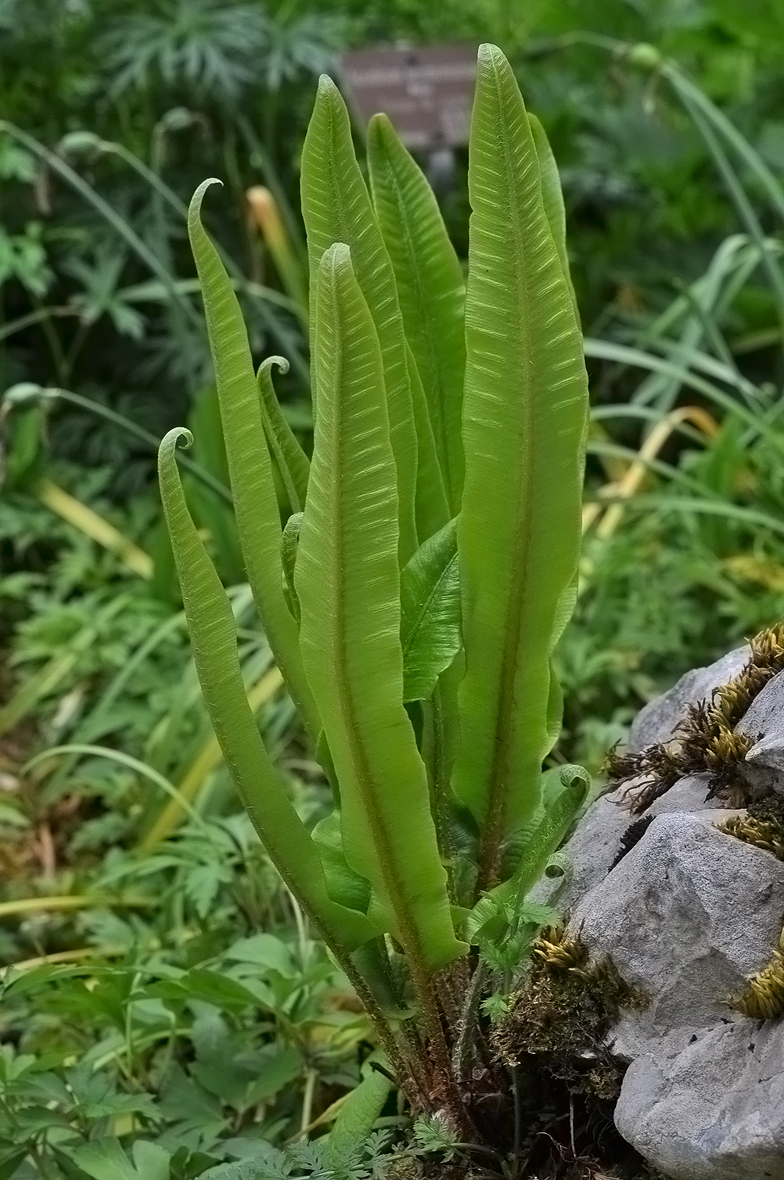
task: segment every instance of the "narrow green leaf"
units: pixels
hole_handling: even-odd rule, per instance
[[[201,223],[201,206],[205,192],[214,181],[208,180],[198,187],[189,207],[188,231],[202,290],[206,320],[218,391],[237,524],[247,574],[268,641],[291,694],[314,741],[321,729],[317,711],[303,672],[296,623],[286,603],[283,590],[280,516],[248,339],[239,303],[222,261]]]
[[[417,447],[403,325],[393,270],[354,151],[348,110],[333,81],[322,75],[303,150],[301,174],[302,209],[307,232],[310,269],[311,301],[315,295],[320,262],[325,251],[338,241],[349,245],[358,284],[369,307],[380,343],[391,440],[397,473],[399,505],[399,549],[401,566],[411,556],[417,545],[415,514]],[[318,371],[315,362],[315,313],[311,307],[311,350],[316,417],[319,411]]]
[[[187,509],[174,454],[178,439],[190,436],[185,430],[172,430],[163,438],[159,453],[159,478],[164,511],[172,542],[195,661],[204,700],[225,759],[241,799],[275,866],[327,942],[339,946],[358,946],[376,933],[367,918],[332,901],[327,892],[323,867],[316,846],[298,816],[268,756],[246,696],[237,649],[237,632],[230,603]]]
[[[281,548],[283,569],[285,581],[284,591],[289,608],[298,626],[300,622],[301,613],[294,580],[294,573],[298,548],[300,530],[303,517],[303,513],[299,511],[290,516],[283,530]]]
[[[278,465],[293,513],[301,512],[304,507],[309,471],[309,461],[283,414],[273,387],[271,370],[274,364],[284,374],[288,372],[290,363],[283,357],[273,356],[263,361],[257,372],[257,383],[260,395],[263,422],[268,445]]]
[[[450,516],[459,512],[464,474],[461,414],[465,365],[464,314],[465,287],[461,265],[450,241],[434,195],[424,174],[399,140],[387,116],[380,114],[371,119],[368,134],[368,158],[374,204],[383,237],[393,265],[405,329],[427,398],[436,445],[450,504]]]
[[[542,876],[553,853],[557,850],[586,799],[590,785],[590,777],[583,767],[570,765],[548,771],[548,775],[557,779],[560,789],[554,792],[551,800],[543,807],[542,815],[523,845],[517,867],[511,879],[493,890],[493,895],[504,901],[522,901]]]
[[[371,1068],[359,1084],[349,1095],[341,1109],[325,1144],[324,1162],[327,1169],[332,1169],[338,1176],[350,1163],[353,1156],[370,1134],[376,1121],[379,1117],[392,1087],[390,1080],[383,1074]]]
[[[563,271],[571,293],[576,313],[578,308],[571,278],[566,239],[566,217],[565,208],[557,164],[544,128],[537,116],[529,112],[528,118],[538,159],[544,208]]]
[[[439,677],[452,663],[462,644],[460,612],[460,588],[455,521],[450,522],[421,546],[401,572],[401,641],[404,665],[404,701],[427,700],[432,694]]]
[[[588,401],[581,337],[570,292],[544,207],[536,148],[519,89],[506,59],[497,47],[481,47],[470,143],[469,192],[472,208],[466,312],[467,363],[464,414],[466,477],[458,537],[467,672],[459,691],[461,746],[454,772],[454,790],[483,827],[481,885],[487,887],[497,876],[502,840],[529,820],[538,802],[541,764],[549,749],[550,655],[563,626],[579,555],[581,494]]]
[[[366,914],[370,903],[370,885],[367,879],[354,872],[347,862],[343,848],[340,831],[340,813],[335,810],[315,825],[312,836],[319,850],[324,868],[328,891],[333,900],[343,905]]]
[[[319,402],[310,479],[295,574],[302,615],[300,635],[305,669],[319,707],[340,787],[342,833],[346,858],[353,870],[370,881],[387,930],[397,938],[414,962],[436,970],[466,949],[455,939],[449,911],[445,871],[441,863],[429,804],[426,774],[403,702],[403,660],[400,639],[400,591],[397,484],[385,398],[381,352],[373,320],[353,272],[349,247],[337,243],[324,254],[319,270],[316,312],[316,368]]]
[[[417,438],[417,461],[415,511],[417,532],[420,543],[432,536],[450,520],[450,512],[442,472],[437,454],[434,435],[426,398],[414,357],[409,347],[407,351],[413,412]]]

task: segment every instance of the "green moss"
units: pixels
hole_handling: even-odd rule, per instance
[[[775,950],[771,962],[751,979],[745,991],[734,1003],[734,1007],[744,1014],[758,1020],[773,1020],[784,1016],[784,929],[779,940],[779,947]]]
[[[533,952],[531,969],[522,987],[512,998],[509,1014],[494,1034],[493,1047],[499,1059],[508,1065],[518,1064],[527,1056],[536,1057],[552,1076],[567,1083],[570,1090],[603,1100],[611,1100],[617,1097],[624,1070],[608,1051],[604,1043],[606,1034],[624,1007],[642,1007],[645,998],[625,982],[610,959],[591,960],[584,943],[552,928],[544,933]]]
[[[784,823],[776,817],[762,818],[749,813],[747,816],[731,816],[717,824],[719,830],[740,840],[769,852],[784,862]]]

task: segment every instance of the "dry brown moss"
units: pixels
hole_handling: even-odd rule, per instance
[[[735,679],[715,690],[710,701],[702,701],[688,707],[686,716],[678,726],[671,742],[655,744],[638,754],[610,755],[607,768],[611,779],[617,781],[638,780],[628,791],[628,801],[632,812],[643,812],[683,776],[703,772],[710,772],[709,796],[717,795],[731,802],[738,802],[743,793],[736,774],[738,764],[743,761],[753,741],[746,736],[735,732],[735,727],[757,695],[773,676],[784,669],[784,623],[761,632],[750,641],[751,658]]]

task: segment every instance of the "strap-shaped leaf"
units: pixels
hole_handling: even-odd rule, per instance
[[[297,814],[267,754],[245,692],[238,655],[236,627],[229,600],[189,514],[183,492],[175,456],[178,439],[191,437],[187,431],[174,429],[166,435],[159,450],[159,479],[165,516],[172,543],[195,662],[205,702],[221,749],[242,801],[268,853],[289,888],[304,907],[327,942],[338,947],[355,948],[377,933],[366,916],[333,901],[328,894],[324,872],[317,848]]]
[[[374,204],[381,231],[393,265],[407,339],[411,346],[428,402],[438,454],[450,503],[450,515],[456,515],[460,507],[464,473],[461,415],[465,366],[464,316],[465,286],[460,262],[450,241],[436,200],[427,179],[398,138],[386,114],[372,117],[368,133],[368,158]]]
[[[492,45],[481,47],[470,141],[469,192],[472,207],[466,311],[467,360],[464,417],[466,476],[458,539],[467,671],[459,692],[461,747],[454,773],[454,789],[483,827],[482,883],[486,888],[497,876],[501,839],[527,822],[537,805],[542,761],[550,745],[548,710],[551,650],[564,624],[579,553],[581,489],[588,402],[582,343],[570,292],[545,210],[536,149],[519,89],[504,55]]]
[[[564,274],[567,280],[575,307],[577,309],[576,299],[571,279],[566,240],[566,214],[557,163],[545,131],[537,116],[529,112],[528,117],[538,158],[544,207]]]
[[[301,511],[292,514],[288,519],[283,530],[281,547],[282,563],[285,581],[284,586],[284,593],[290,610],[298,626],[300,621],[300,610],[294,582],[294,575],[299,539],[299,533],[303,516]]]
[[[271,371],[274,364],[284,375],[289,369],[289,363],[284,357],[273,356],[266,359],[258,369],[257,378],[263,422],[268,445],[278,465],[293,513],[301,512],[304,507],[309,471],[309,461],[283,414],[274,390]]]
[[[280,516],[248,339],[239,303],[221,259],[201,223],[201,207],[204,194],[213,181],[208,179],[198,187],[189,207],[188,223],[189,237],[200,280],[222,418],[236,519],[247,575],[268,641],[290,692],[314,741],[321,728],[313,698],[304,676],[298,642],[297,625],[284,599]]]
[[[445,881],[429,805],[426,774],[403,703],[403,660],[400,639],[400,587],[396,474],[386,407],[381,352],[373,320],[354,274],[348,246],[338,243],[323,254],[318,277],[316,312],[316,368],[319,397],[311,472],[295,572],[301,611],[300,638],[306,672],[319,707],[340,788],[341,826],[348,865],[373,885],[374,906],[413,961],[435,971],[465,950],[454,936]]]
[[[354,872],[347,862],[343,848],[340,827],[340,813],[334,809],[330,814],[316,824],[313,830],[313,839],[320,853],[323,865],[329,894],[338,903],[366,914],[371,901],[370,884],[367,879]]]
[[[376,1121],[379,1117],[392,1087],[392,1083],[387,1076],[371,1067],[357,1087],[349,1094],[326,1141],[324,1148],[324,1161],[327,1169],[331,1169],[334,1175],[350,1175],[359,1145],[363,1144],[370,1134]]]
[[[462,644],[460,617],[460,588],[456,536],[457,521],[451,521],[421,546],[401,572],[401,641],[404,665],[404,701],[427,700],[432,694],[439,677],[452,663]]]
[[[322,75],[302,154],[301,181],[302,210],[307,232],[312,300],[315,293],[320,262],[325,251],[337,241],[349,245],[357,281],[373,317],[381,349],[391,438],[397,471],[400,528],[399,545],[401,566],[416,549],[415,506],[417,447],[406,352],[405,336],[392,267],[354,151],[348,110],[332,80]],[[318,371],[315,365],[315,314],[311,308],[311,328],[312,386],[315,394],[316,416],[319,411]]]
[[[413,412],[417,438],[417,463],[415,509],[417,531],[420,543],[432,536],[450,520],[450,512],[443,477],[436,449],[434,436],[426,397],[410,346],[407,350]]]

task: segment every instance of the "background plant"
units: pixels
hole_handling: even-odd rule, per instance
[[[112,90],[118,29],[130,14],[180,28],[178,5],[4,4],[0,58],[3,115],[35,142],[2,137],[2,384],[67,389],[147,430],[148,442],[63,399],[38,401],[45,423],[19,406],[5,419],[7,451],[29,420],[39,459],[22,482],[6,481],[0,503],[0,695],[19,717],[0,737],[2,902],[38,904],[2,916],[3,954],[7,963],[94,949],[91,965],[138,963],[134,946],[118,957],[108,920],[99,935],[86,932],[92,912],[149,919],[150,910],[106,910],[101,881],[107,859],[126,854],[158,897],[161,877],[144,878],[146,858],[179,843],[183,808],[141,770],[99,754],[63,754],[21,773],[30,755],[55,743],[99,747],[137,759],[186,796],[207,822],[232,817],[237,806],[199,700],[160,539],[160,511],[153,488],[155,441],[208,392],[209,363],[185,236],[184,203],[203,175],[221,175],[230,195],[210,205],[210,226],[233,257],[255,356],[300,350],[301,364],[275,380],[287,416],[310,451],[305,333],[300,308],[305,261],[296,217],[297,161],[316,82],[303,73],[268,103],[266,70],[233,101],[181,76],[171,84],[155,66],[120,92]],[[557,656],[567,704],[561,751],[596,771],[640,705],[686,669],[709,660],[782,616],[784,589],[777,420],[780,379],[780,302],[771,269],[778,261],[778,213],[780,70],[776,5],[591,3],[525,6],[401,3],[255,7],[263,24],[292,28],[310,12],[344,21],[338,36],[359,44],[378,38],[493,38],[503,43],[554,146],[566,199],[571,267],[588,342],[595,418],[590,444],[582,583],[573,623]],[[312,820],[324,816],[329,798],[287,701],[278,690],[258,711],[276,762],[296,785],[298,808]],[[67,1059],[46,1057],[60,1041],[73,1054],[72,1034],[57,1007],[58,990],[72,987],[67,961],[14,1001],[13,1029],[3,1024],[3,1044],[16,1043],[46,1003],[47,1040],[19,1042],[61,1076]],[[745,209],[713,146],[679,97],[656,54],[630,52],[640,40],[650,43],[703,91],[742,135],[742,152],[707,118],[747,198]],[[87,532],[39,499],[39,483],[46,480],[103,520],[150,559],[162,580],[143,579]],[[245,189],[273,187],[295,267],[288,281],[248,222]],[[80,1136],[121,1136],[127,1155],[99,1167],[133,1168],[133,1138],[184,1143],[191,1132],[164,1112],[159,1123],[89,1121]],[[199,854],[188,871],[173,871],[156,938],[183,917],[185,932],[197,927],[185,883],[216,878]],[[119,1091],[159,1093],[149,1045],[124,1072],[114,1058],[98,1070]],[[262,690],[267,649],[251,607],[241,618],[248,687]],[[359,1058],[372,1047],[361,1041],[348,1051],[342,1083],[310,1086],[313,1109],[322,1114],[359,1076]],[[468,246],[465,179],[440,200],[460,257]],[[288,1089],[286,1126],[264,1128],[276,1145],[298,1132],[309,1074],[301,1072]],[[47,1152],[20,1165],[24,1175],[89,1174]],[[224,948],[247,933],[245,910],[229,908],[216,936]],[[198,518],[225,582],[237,579],[218,546],[224,530]],[[169,840],[130,857],[171,805]],[[153,274],[127,236],[128,227],[158,257],[164,274]],[[297,938],[285,895],[279,910],[283,941]],[[91,202],[97,195],[123,216],[122,230]],[[192,1049],[181,1039],[174,1055],[187,1073]],[[66,896],[71,909],[46,909],[46,898]],[[609,45],[585,44],[585,32],[616,39]],[[333,45],[334,26],[317,34],[321,46]],[[253,923],[273,921],[266,910],[256,910]],[[665,405],[688,415],[672,421]],[[247,1029],[261,1018],[249,1007]]]

